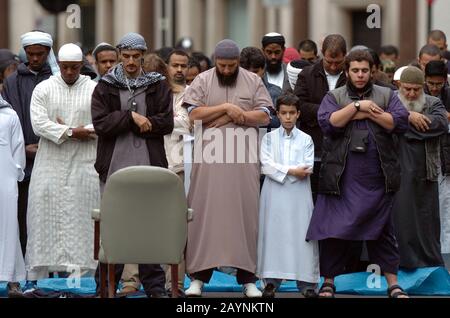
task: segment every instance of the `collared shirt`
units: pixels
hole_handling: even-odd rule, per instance
[[[330,91],[334,90],[336,87],[338,81],[342,73],[342,72],[336,75],[332,75],[325,71],[329,88]]]
[[[271,73],[267,72],[267,78],[269,83],[277,86],[281,88],[282,90],[283,86],[285,73],[283,67],[280,72],[277,74],[269,74]]]

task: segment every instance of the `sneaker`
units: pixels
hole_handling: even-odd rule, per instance
[[[7,287],[7,292],[8,298],[23,298],[24,296],[24,295],[21,288],[20,283],[14,282],[8,282]]]
[[[270,283],[268,283],[265,287],[263,291],[262,297],[265,298],[274,298],[275,296],[276,289],[274,285]]]
[[[128,296],[133,295],[139,292],[139,289],[138,289],[133,286],[126,286],[122,288],[117,294],[118,297],[123,296]]]
[[[202,281],[198,280],[193,280],[190,285],[190,286],[185,292],[186,297],[201,297],[204,283]]]
[[[253,283],[249,283],[244,285],[243,290],[244,296],[248,298],[261,298],[262,296],[262,292],[255,286],[257,285]]]

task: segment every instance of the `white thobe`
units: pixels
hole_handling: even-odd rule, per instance
[[[29,280],[35,280],[47,277],[49,271],[82,271],[96,269],[96,264],[93,258],[94,227],[90,212],[95,208],[99,208],[99,186],[98,175],[94,168],[97,140],[81,142],[67,137],[68,128],[91,125],[91,99],[96,83],[85,76],[81,76],[73,86],[68,86],[58,74],[38,85],[33,92],[30,109],[32,126],[36,134],[41,137],[30,182],[27,217],[28,237],[26,264]],[[63,119],[64,124],[59,124],[57,118]]]
[[[319,283],[319,260],[318,243],[314,241],[306,242],[305,238],[313,211],[313,202],[309,177],[302,180],[288,174],[289,169],[300,167],[314,167],[314,145],[310,136],[295,128],[288,136],[284,128],[280,128],[264,136],[261,147],[261,155],[262,171],[266,176],[261,194],[258,243],[258,258],[257,275],[261,278],[267,278],[293,280],[311,283]]]
[[[4,107],[0,109],[0,178],[1,182],[0,191],[0,281],[17,282],[24,280],[26,275],[24,261],[20,244],[19,231],[17,212],[18,188],[17,182],[23,180],[24,176],[24,170],[26,162],[24,140],[20,123],[18,116],[12,108],[8,107]]]
[[[175,173],[180,173],[184,171],[184,153],[183,149],[184,145],[183,135],[189,135],[191,130],[191,125],[187,109],[183,107],[185,91],[188,87],[188,86],[181,91],[173,94],[174,122],[174,128],[172,134],[164,136],[165,148],[166,154],[170,170]]]

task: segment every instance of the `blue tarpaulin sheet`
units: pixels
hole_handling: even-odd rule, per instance
[[[439,267],[422,268],[411,271],[400,271],[398,276],[400,285],[411,295],[430,296],[450,296],[450,275],[445,268]],[[336,277],[335,282],[338,294],[344,294],[368,296],[379,296],[386,295],[387,285],[385,278],[374,275],[370,273],[355,273]],[[93,278],[83,278],[78,281],[71,279],[63,279],[53,278],[39,281],[37,287],[45,291],[66,292],[81,295],[93,295],[95,292],[95,282]],[[242,292],[242,287],[238,285],[234,276],[220,272],[215,271],[210,284],[206,284],[204,288],[204,292]],[[280,292],[297,292],[295,281],[283,282]],[[0,283],[0,297],[6,297],[6,283]],[[186,288],[190,285],[187,277],[184,284]]]

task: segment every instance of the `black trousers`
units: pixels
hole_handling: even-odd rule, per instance
[[[327,239],[320,241],[320,269],[321,275],[327,278],[333,278],[349,271],[347,267],[354,261],[356,255],[361,256],[362,241],[353,241],[337,239]],[[397,274],[399,266],[400,259],[397,242],[393,230],[392,224],[387,224],[378,240],[372,241],[366,241],[369,258],[371,264],[375,264],[379,266],[382,272],[388,273]]]
[[[165,292],[165,273],[159,264],[139,264],[139,278],[144,288],[146,294],[149,298],[154,294],[160,294]],[[115,278],[116,284],[115,288],[117,291],[118,284],[121,278],[124,267],[124,264],[115,264]],[[98,265],[95,275],[95,279],[97,286],[97,294],[99,294],[100,290],[99,269]]]
[[[238,268],[236,276],[238,284],[243,285],[249,283],[255,283],[259,279],[252,273]],[[208,283],[211,279],[214,271],[213,267],[212,269],[209,269],[191,274],[190,275],[192,279],[203,281],[201,282]]]
[[[20,242],[24,258],[26,253],[27,237],[27,215],[28,195],[30,180],[25,181],[18,183],[18,214],[19,232]]]

